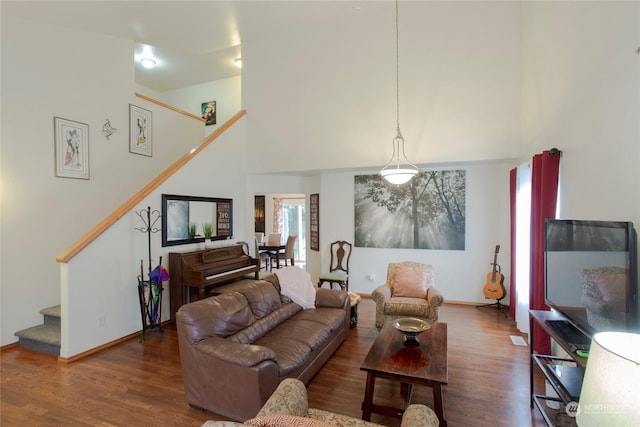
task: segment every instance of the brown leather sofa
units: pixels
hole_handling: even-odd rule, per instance
[[[191,406],[204,409],[240,421],[254,417],[284,378],[296,378],[307,384],[346,339],[350,324],[350,302],[347,292],[329,289],[316,289],[316,309],[305,310],[281,294],[276,275],[272,275],[265,280],[242,280],[215,290],[221,294],[206,299],[183,305],[176,315],[176,320],[186,399]]]

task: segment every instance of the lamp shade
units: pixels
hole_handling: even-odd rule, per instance
[[[594,335],[592,341],[580,396],[577,415],[577,423],[579,427],[604,426],[610,427],[635,426],[640,426],[640,334],[621,332],[602,332]]]
[[[380,170],[380,175],[390,183],[396,185],[400,185],[404,184],[410,180],[416,175],[417,175],[418,171],[414,169],[402,168],[391,168],[387,169]]]

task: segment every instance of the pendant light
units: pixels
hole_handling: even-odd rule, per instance
[[[399,122],[399,42],[398,19],[398,0],[396,0],[396,104],[397,134],[393,141],[393,154],[389,163],[378,173],[388,182],[395,185],[400,185],[408,182],[419,173],[419,168],[408,160],[404,151],[404,139],[401,132]]]

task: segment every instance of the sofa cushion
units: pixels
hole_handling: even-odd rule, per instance
[[[283,303],[287,303],[293,301],[287,296],[282,294],[281,289],[281,287],[278,278],[275,274],[271,273],[271,274],[265,277],[264,276],[264,280],[270,282],[275,288],[280,295],[281,301]]]
[[[276,329],[255,342],[256,345],[267,347],[275,352],[280,377],[297,376],[311,361],[311,356],[312,350],[308,345],[291,337],[282,335],[277,333],[280,328]]]
[[[178,314],[182,319],[186,326],[185,330],[189,331],[191,341],[194,343],[213,336],[226,337],[235,333],[245,328],[253,323],[255,319],[247,300],[243,295],[237,292],[230,292],[184,305],[179,309]]]
[[[249,426],[260,427],[336,427],[333,425],[322,421],[293,415],[283,414],[273,414],[271,415],[267,415],[249,420],[244,423]]]
[[[302,310],[302,308],[298,305],[290,302],[290,303],[283,304],[272,312],[240,331],[233,335],[228,337],[228,339],[242,344],[250,344],[254,342],[282,323],[286,321]]]
[[[278,327],[277,335],[285,336],[297,342],[304,344],[313,350],[319,347],[324,347],[331,335],[331,329],[326,326],[314,321],[303,319],[296,316]]]
[[[426,299],[421,299],[402,297],[392,297],[384,305],[384,314],[388,316],[401,316],[405,317],[410,316],[424,318],[429,318],[431,311],[431,307]]]
[[[255,281],[237,290],[245,296],[256,319],[260,319],[272,312],[276,309],[281,306],[281,302],[279,293],[273,285],[266,281]]]
[[[310,321],[321,325],[322,330],[328,328],[332,332],[341,328],[345,322],[346,313],[343,309],[329,308],[317,308],[314,310],[305,310],[296,314],[294,320],[298,321],[303,320]]]
[[[391,263],[388,267],[388,276],[387,280],[392,290],[392,296],[397,297],[402,297],[425,298],[428,290],[433,284],[432,270],[432,266],[414,262],[404,262],[402,263]]]

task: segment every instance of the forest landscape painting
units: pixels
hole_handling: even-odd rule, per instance
[[[358,175],[354,177],[355,229],[355,247],[392,248],[433,249],[440,250],[465,250],[465,232],[466,170],[440,170],[438,171],[422,171],[410,182],[401,186],[387,184],[379,175]]]

